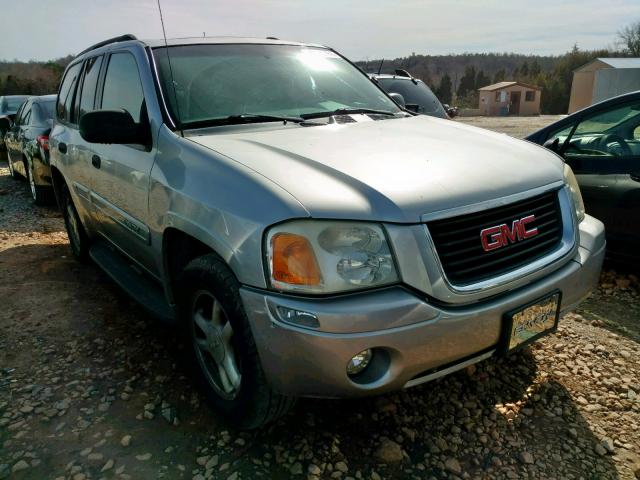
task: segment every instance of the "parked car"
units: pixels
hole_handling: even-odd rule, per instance
[[[404,70],[396,70],[396,74],[371,74],[371,78],[384,90],[390,94],[398,94],[401,96],[400,105],[411,111],[440,118],[450,118],[442,104],[431,90],[422,80],[412,77],[409,73]]]
[[[20,107],[28,97],[24,95],[10,95],[6,96],[0,96],[0,150],[5,149],[4,138],[6,133],[17,112]]]
[[[640,191],[640,90],[601,102],[577,112],[530,135],[527,139],[538,144],[543,145],[560,155],[574,171],[582,192],[586,210],[605,223],[607,234],[607,252],[612,259],[636,266],[640,265]]]
[[[605,247],[603,223],[585,214],[573,173],[557,156],[537,146],[488,131],[404,111],[357,67],[328,47],[272,39],[202,38],[143,42],[126,35],[91,47],[68,64],[58,94],[57,119],[50,136],[52,177],[74,255],[81,261],[90,257],[150,312],[182,329],[195,375],[209,400],[228,420],[248,429],[259,426],[285,413],[297,396],[355,397],[415,386],[495,355],[506,354],[556,329],[560,312],[575,306],[597,282]]]
[[[5,141],[7,152],[7,159],[11,176],[15,178],[20,174],[28,180],[33,200],[37,205],[45,205],[53,202],[55,198],[53,192],[49,162],[49,135],[53,122],[56,100],[56,95],[46,95],[44,96],[30,97],[21,107],[12,124],[5,136]]]

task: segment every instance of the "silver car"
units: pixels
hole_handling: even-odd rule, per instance
[[[89,257],[156,317],[176,324],[184,336],[195,376],[212,404],[240,427],[254,428],[281,416],[299,396],[336,398],[369,395],[414,386],[496,355],[505,355],[556,329],[560,313],[575,306],[597,282],[605,247],[603,224],[585,213],[575,177],[558,156],[536,145],[480,129],[403,110],[358,68],[330,48],[273,39],[217,38],[142,42],[129,35],[105,41],[84,51],[68,66],[59,90],[56,122],[50,136],[52,178],[75,256],[82,261]]]

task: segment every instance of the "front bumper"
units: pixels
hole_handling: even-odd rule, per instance
[[[580,243],[575,255],[551,273],[527,285],[470,305],[461,306],[429,303],[426,297],[402,286],[329,298],[313,299],[280,295],[243,286],[241,294],[267,379],[275,390],[288,395],[338,398],[378,393],[415,385],[453,371],[492,355],[499,342],[503,315],[556,289],[562,292],[562,310],[566,311],[581,301],[597,283],[605,251],[604,228],[600,221],[589,216],[579,225]],[[316,314],[320,324],[318,329],[300,327],[281,320],[276,312],[279,306]],[[346,375],[346,365],[353,355],[368,348],[376,348],[376,354],[365,374],[354,380]]]

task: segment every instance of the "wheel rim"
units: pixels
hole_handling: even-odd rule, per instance
[[[36,187],[34,179],[32,170],[30,166],[29,165],[27,169],[28,173],[28,177],[31,190],[31,193],[34,200],[36,200]]]
[[[74,252],[78,253],[80,249],[80,236],[79,227],[76,215],[72,204],[69,200],[66,207],[67,213],[67,218],[68,232],[71,245]]]
[[[191,310],[191,323],[192,339],[198,362],[208,382],[220,397],[227,400],[233,400],[239,393],[242,379],[233,344],[233,328],[219,301],[210,293],[206,291],[198,291],[194,297]]]
[[[14,173],[10,156],[8,149],[7,152],[7,160],[10,173],[11,177],[12,175],[13,177]]]

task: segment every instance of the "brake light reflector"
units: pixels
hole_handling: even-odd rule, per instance
[[[49,149],[49,139],[48,135],[41,135],[36,137],[37,142],[44,150],[48,151]]]

